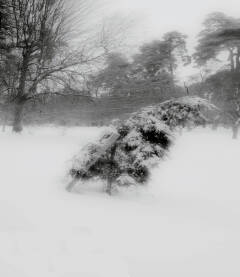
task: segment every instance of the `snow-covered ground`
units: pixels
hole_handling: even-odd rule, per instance
[[[79,194],[67,193],[64,188],[66,184],[65,172],[69,165],[69,159],[87,142],[94,139],[101,130],[96,128],[35,128],[26,128],[22,135],[16,135],[9,132],[0,134],[0,276],[7,277],[134,277],[213,277],[240,276],[240,144],[240,140],[232,141],[230,131],[222,130],[215,132],[205,129],[200,129],[185,133],[178,138],[167,159],[154,170],[151,182],[146,188],[132,188],[121,192],[111,197],[103,193],[100,184],[79,187]]]

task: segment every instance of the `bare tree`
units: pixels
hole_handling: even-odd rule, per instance
[[[99,46],[104,49],[106,55],[113,52],[127,52],[125,51],[131,52],[131,48],[137,48],[137,46],[130,40],[134,40],[134,34],[135,30],[136,20],[130,16],[123,16],[119,14],[114,14],[114,16],[106,17],[102,20],[101,24],[99,25],[100,29],[97,33]]]
[[[77,47],[69,47],[69,41],[70,35],[74,33],[73,26],[73,21],[86,19],[87,13],[86,1],[81,1],[83,6],[80,6],[77,13],[73,16],[66,7],[66,1],[62,0],[9,0],[8,5],[10,24],[9,31],[5,33],[6,39],[6,46],[7,52],[14,56],[16,60],[16,74],[12,88],[9,82],[5,82],[6,88],[15,107],[14,109],[13,130],[19,133],[22,129],[22,119],[24,108],[26,102],[49,93],[59,93],[59,89],[71,80],[77,77],[88,63],[95,61],[101,54],[99,51],[89,51],[89,47],[86,47],[86,34],[81,33],[84,43]],[[84,94],[84,91],[78,91],[79,95]],[[9,57],[5,55],[5,62]]]

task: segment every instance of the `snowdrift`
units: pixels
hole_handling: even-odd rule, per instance
[[[103,130],[98,128],[26,128],[21,136],[12,134],[11,130],[4,133],[0,132],[0,257],[0,276],[9,277],[157,277],[203,277],[240,277],[239,257],[240,241],[240,188],[239,184],[240,140],[232,140],[229,130],[220,128],[216,131],[199,128],[189,131],[183,130],[183,134],[177,138],[167,159],[162,161],[159,168],[153,170],[148,186],[128,187],[121,187],[119,193],[111,197],[103,193],[102,187],[91,180],[87,186],[78,184],[78,195],[65,192],[65,177],[66,168],[72,157],[79,149],[91,141],[96,141]]]

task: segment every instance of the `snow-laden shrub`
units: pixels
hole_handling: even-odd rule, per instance
[[[107,181],[107,190],[110,194],[113,185],[124,186],[132,184],[142,184],[147,182],[152,167],[157,164],[167,153],[169,148],[173,142],[174,137],[172,131],[177,127],[204,125],[210,121],[202,114],[202,108],[210,110],[215,107],[203,99],[195,97],[185,97],[172,100],[153,106],[145,108],[136,113],[132,114],[130,118],[124,121],[116,121],[111,127],[100,139],[97,143],[88,145],[79,152],[73,160],[73,164],[70,173],[74,180],[85,180],[93,178],[99,178]]]
[[[216,112],[217,108],[207,100],[197,97],[191,97],[183,97],[166,101],[152,107],[148,107],[143,110],[150,114],[154,114],[158,119],[162,121],[173,130],[177,128],[204,126],[212,121],[208,118],[207,118],[205,114],[211,112],[209,111]]]
[[[108,191],[110,192],[112,185],[141,184],[147,182],[152,166],[158,163],[160,159],[166,155],[167,151],[173,140],[173,136],[168,127],[153,115],[150,116],[144,112],[140,113],[134,114],[127,120],[119,123],[115,126],[112,126],[101,138],[97,144],[89,144],[78,153],[73,160],[73,164],[70,173],[73,178],[85,180],[96,177],[108,181]]]

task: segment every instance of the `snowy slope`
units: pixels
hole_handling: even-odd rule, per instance
[[[15,135],[10,132],[0,133],[0,276],[9,277],[128,277],[199,277],[240,276],[240,219],[240,187],[239,175],[240,153],[240,140],[232,141],[230,131],[222,130],[215,132],[204,129],[199,129],[179,137],[168,158],[155,169],[149,186],[145,188],[133,188],[111,197],[102,193],[101,184],[89,184],[89,188],[83,185],[79,185],[79,194],[70,194],[63,189],[66,184],[65,175],[69,160],[81,146],[97,137],[101,130],[96,128],[85,128],[57,129],[47,127],[26,129],[22,135]]]

